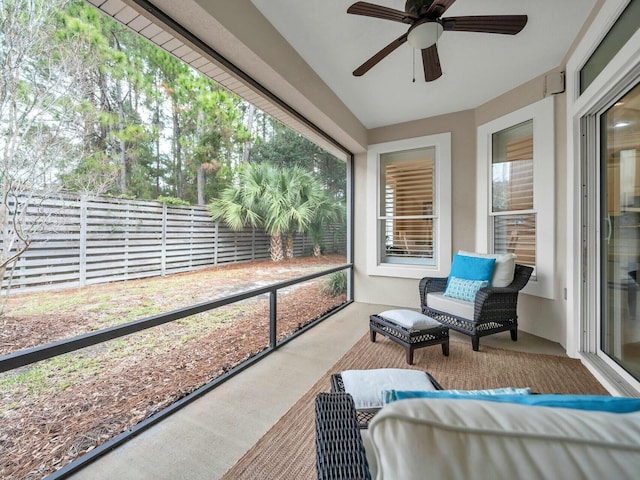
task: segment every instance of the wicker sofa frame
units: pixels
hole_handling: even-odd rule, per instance
[[[316,468],[319,480],[347,479],[356,480],[370,480],[371,477],[354,404],[352,397],[346,393],[319,393],[315,400],[316,461]]]
[[[506,287],[489,287],[481,288],[476,295],[474,307],[474,319],[470,320],[442,311],[431,308],[427,303],[427,294],[445,291],[448,277],[439,278],[425,277],[419,283],[420,300],[422,313],[431,317],[452,329],[470,336],[473,350],[478,352],[480,337],[509,330],[513,341],[517,341],[517,329],[518,325],[517,308],[518,293],[527,284],[533,271],[532,267],[516,264],[513,282]]]

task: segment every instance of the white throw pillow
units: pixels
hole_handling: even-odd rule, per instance
[[[440,323],[436,320],[421,313],[412,310],[404,309],[395,309],[382,312],[376,315],[408,329],[426,329],[440,326]]]
[[[502,254],[485,254],[460,250],[458,253],[460,255],[485,258],[494,258],[496,259],[490,287],[506,287],[512,283],[514,276],[516,255],[512,253]]]
[[[357,370],[344,370],[341,374],[345,392],[352,395],[357,410],[380,409],[384,404],[382,393],[385,390],[397,389],[412,390],[436,390],[426,373],[418,370],[404,369],[383,368],[381,369]]]

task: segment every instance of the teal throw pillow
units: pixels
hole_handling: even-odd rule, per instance
[[[502,394],[494,395],[442,394],[437,396],[430,392],[425,391],[418,397],[409,397],[410,392],[399,395],[398,391],[390,397],[413,398],[445,398],[463,400],[480,400],[503,403],[514,403],[532,406],[539,406],[608,412],[621,414],[640,411],[640,398],[628,397],[615,397],[603,395],[544,394],[534,395]],[[385,402],[387,399],[387,390],[384,394]]]
[[[455,277],[467,280],[486,280],[490,283],[495,265],[496,259],[492,258],[476,257],[466,256],[458,254],[454,254],[451,268],[450,277]]]
[[[475,302],[475,297],[478,290],[484,287],[487,287],[489,283],[487,280],[468,280],[462,279],[452,276],[449,277],[449,282],[445,290],[444,295],[450,297],[471,302]]]
[[[430,391],[424,390],[420,391],[386,390],[383,393],[384,404],[387,404],[398,400],[418,398],[456,398],[473,396],[474,397],[482,396],[509,395],[529,395],[531,392],[530,388],[524,388],[505,387],[501,388],[480,390],[436,390]]]

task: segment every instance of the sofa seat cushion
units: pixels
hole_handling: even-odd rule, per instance
[[[427,293],[427,304],[430,308],[449,313],[456,316],[470,320],[474,320],[474,302],[467,301],[445,296],[443,292]]]
[[[522,478],[570,478],[591,479],[614,478],[635,478],[640,470],[640,413],[615,413],[489,402],[482,400],[413,399],[394,402],[384,407],[369,424],[370,445],[376,458],[377,480],[400,479],[423,479],[427,471],[432,478],[460,479],[479,478],[505,479]]]

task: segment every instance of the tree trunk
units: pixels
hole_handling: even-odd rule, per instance
[[[289,259],[293,258],[294,254],[294,246],[293,235],[289,233],[289,234],[286,235],[285,254],[287,259]]]
[[[319,244],[315,244],[313,250],[313,256],[316,257],[320,257],[321,255],[321,245]]]
[[[182,146],[180,140],[181,133],[179,116],[174,107],[174,112],[172,117],[173,121],[173,131],[174,153],[174,163],[175,195],[177,198],[182,199],[183,192],[182,159]]]
[[[122,195],[127,194],[127,182],[126,159],[126,145],[123,137],[124,127],[124,114],[122,94],[121,89],[120,82],[116,81],[118,112],[119,148],[120,166],[120,191]]]
[[[197,197],[198,205],[205,205],[204,192],[204,185],[205,179],[204,164],[198,165],[196,170],[197,178]]]
[[[253,128],[255,108],[253,104],[249,104],[248,111],[248,116],[246,124],[247,131],[252,132]],[[245,164],[248,160],[252,143],[250,138],[243,143],[243,161]]]
[[[272,261],[277,262],[282,261],[284,257],[283,256],[283,251],[282,240],[281,235],[271,235],[270,242],[270,252]]]

